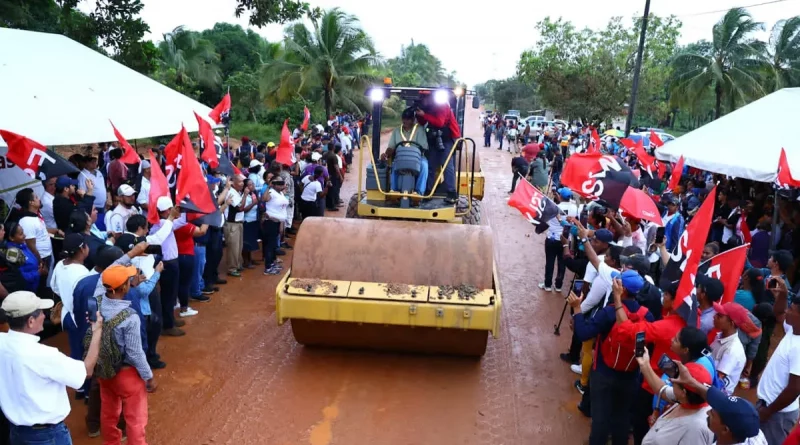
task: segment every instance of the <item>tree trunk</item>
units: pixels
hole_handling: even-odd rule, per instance
[[[325,120],[328,120],[332,114],[332,93],[331,88],[329,83],[324,86],[324,105],[326,113]]]
[[[718,82],[715,86],[715,113],[714,120],[718,119],[721,115],[722,89],[721,85]]]
[[[255,123],[257,124],[258,122],[255,110],[255,108],[250,108],[251,115]]]

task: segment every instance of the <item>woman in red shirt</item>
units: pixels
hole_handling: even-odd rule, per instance
[[[203,236],[208,229],[208,225],[203,225],[199,228],[193,224],[189,223],[174,232],[179,255],[178,260],[180,275],[178,290],[178,298],[180,306],[180,317],[189,317],[197,314],[197,311],[189,307],[190,289],[195,266],[194,255],[194,238]],[[202,302],[210,301],[210,297],[202,295],[191,298],[197,301]]]

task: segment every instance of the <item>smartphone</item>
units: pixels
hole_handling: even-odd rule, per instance
[[[663,354],[658,363],[659,369],[670,378],[677,378],[679,373],[677,366],[673,360],[669,358],[667,354]]]
[[[776,289],[778,285],[777,279],[773,278],[768,281],[768,289]]]
[[[641,331],[636,333],[635,340],[635,357],[641,357],[644,355],[645,345],[645,332]]]
[[[87,301],[87,307],[88,319],[92,322],[96,322],[97,320],[98,303],[96,298],[90,297]]]
[[[162,246],[160,245],[148,245],[145,250],[145,254],[158,255],[162,255]]]
[[[581,293],[584,282],[579,280],[576,280],[573,286],[573,291],[576,295],[580,295]]]
[[[665,232],[665,227],[658,227],[656,231],[655,242],[656,244],[660,244],[664,242]]]
[[[562,236],[566,238],[569,238],[571,229],[571,226],[567,225],[568,226],[564,226],[562,232]]]

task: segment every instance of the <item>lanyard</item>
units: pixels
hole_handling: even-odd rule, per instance
[[[402,127],[400,127],[400,134],[404,142],[408,142],[409,140],[414,138],[418,125],[414,123],[410,136],[407,138],[404,133]]]

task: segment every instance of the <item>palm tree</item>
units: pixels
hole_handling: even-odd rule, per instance
[[[685,51],[674,58],[673,63],[676,72],[673,84],[673,93],[682,98],[681,102],[693,102],[693,98],[700,97],[706,89],[713,88],[715,99],[715,119],[721,117],[722,101],[726,98],[729,111],[735,109],[737,103],[744,103],[752,98],[763,96],[765,92],[760,82],[760,73],[766,65],[763,59],[765,44],[752,38],[751,33],[763,29],[763,23],[755,22],[744,8],[733,8],[727,12],[713,28],[713,37],[710,48],[705,52]]]
[[[176,81],[179,85],[187,83],[197,83],[209,87],[215,87],[221,85],[221,71],[218,65],[219,57],[210,41],[200,38],[199,34],[185,29],[183,26],[178,26],[170,32],[163,35],[163,41],[159,42],[160,56],[157,62],[159,68],[163,71],[174,70]]]
[[[262,75],[262,90],[265,94],[268,104],[279,104],[297,97],[319,97],[314,93],[321,90],[321,101],[324,106],[326,115],[330,116],[334,106],[354,109],[364,101],[364,91],[377,77],[378,58],[372,41],[360,27],[357,18],[336,8],[323,13],[311,30],[301,22],[286,27],[283,53],[272,63],[265,66]]]
[[[800,85],[800,16],[796,16],[786,20],[780,20],[772,28],[767,49],[770,68],[770,83],[768,87],[770,91],[776,91],[784,87]]]

